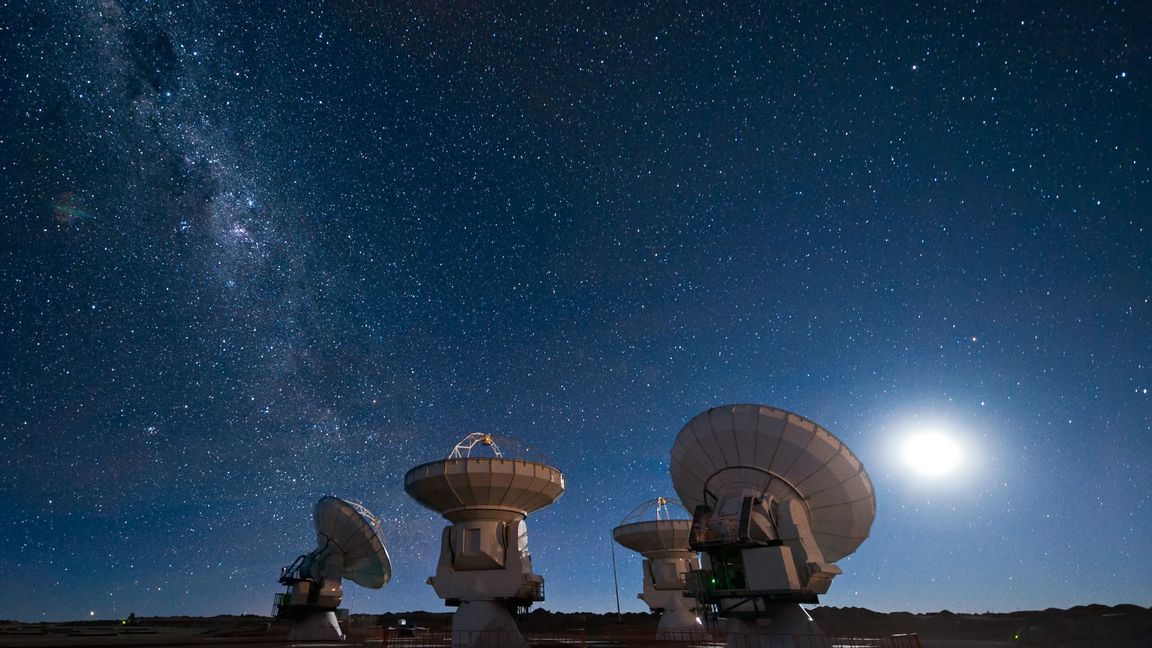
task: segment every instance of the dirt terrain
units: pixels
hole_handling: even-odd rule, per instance
[[[1064,648],[1152,648],[1152,609],[1131,605],[1114,606],[1089,605],[1071,608],[984,614],[877,612],[861,608],[818,607],[810,613],[829,637],[879,637],[915,633],[924,648],[1003,648],[1021,646]],[[66,648],[124,646],[211,646],[215,648],[235,648],[241,646],[287,646],[288,626],[267,617],[249,615],[208,617],[140,617],[133,625],[114,620],[32,624],[0,620],[0,648]],[[657,618],[650,614],[553,613],[539,608],[520,618],[520,628],[533,645],[574,645],[614,647],[662,645],[653,641]],[[416,628],[427,637],[443,636],[450,628],[450,613],[411,612],[376,615],[354,615],[343,624],[349,641],[331,645],[379,647],[398,644],[396,627]]]

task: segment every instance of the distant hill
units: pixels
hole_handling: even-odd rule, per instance
[[[905,633],[918,633],[924,647],[1027,646],[1050,648],[1152,648],[1152,609],[1131,605],[1088,605],[1062,609],[974,614],[945,611],[929,613],[877,612],[861,607],[817,607],[809,612],[827,635],[882,637]],[[540,607],[521,617],[518,624],[525,633],[572,634],[585,637],[622,637],[641,638],[654,635],[658,617],[649,613],[606,614],[553,612]],[[287,634],[287,625],[266,617],[251,615],[224,615],[213,617],[138,617],[138,623],[175,635],[181,627],[184,636],[198,640],[265,637],[270,639]],[[401,613],[353,614],[345,627],[351,635],[375,637],[381,627],[416,626],[435,631],[449,631],[451,624],[451,611],[435,612],[414,611]],[[26,645],[11,642],[14,636],[35,632],[37,627],[88,627],[120,625],[120,620],[86,620],[67,623],[35,624],[0,620],[0,634],[7,635],[0,645]]]
[[[1100,605],[1075,606],[1067,610],[1051,608],[1040,611],[1020,611],[1008,613],[959,614],[946,611],[918,614],[902,612],[881,613],[862,608],[819,607],[809,612],[827,634],[836,635],[862,634],[879,636],[905,632],[917,633],[924,640],[1001,641],[1023,646],[1054,646],[1084,648],[1092,647],[1125,648],[1129,647],[1152,648],[1152,609],[1131,605],[1106,606]]]

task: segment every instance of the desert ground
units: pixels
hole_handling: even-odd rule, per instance
[[[984,614],[877,612],[861,608],[818,607],[810,611],[828,637],[810,642],[813,648],[848,646],[855,648],[901,648],[918,645],[927,648],[1002,648],[1024,646],[1060,648],[1152,648],[1152,609],[1131,605],[1113,606],[1090,605],[1071,608]],[[217,648],[298,646],[361,646],[383,648],[390,646],[433,646],[445,640],[450,624],[450,613],[411,612],[376,615],[352,615],[342,626],[349,636],[345,642],[297,644],[287,641],[288,625],[271,618],[253,615],[205,617],[139,617],[133,625],[121,619],[56,623],[26,623],[0,620],[0,648],[68,648],[122,646],[138,647],[210,646]],[[670,646],[654,640],[657,617],[648,613],[610,614],[556,613],[538,609],[520,618],[519,627],[532,646],[593,646],[597,647]],[[716,644],[692,642],[696,646]]]

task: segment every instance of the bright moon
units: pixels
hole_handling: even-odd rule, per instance
[[[954,471],[960,465],[962,454],[959,445],[952,439],[937,432],[926,432],[913,435],[904,442],[902,454],[905,462],[908,466],[921,475],[927,477],[942,477]]]

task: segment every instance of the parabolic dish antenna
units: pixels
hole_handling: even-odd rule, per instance
[[[679,433],[671,452],[670,472],[675,489],[686,508],[693,510],[700,505],[715,506],[719,498],[741,494],[767,497],[776,501],[798,499],[807,510],[813,536],[826,560],[835,561],[853,553],[868,536],[876,511],[873,486],[861,462],[846,446],[824,428],[806,418],[784,410],[761,405],[732,405],[709,409],[690,420]]]
[[[379,589],[389,582],[392,573],[390,557],[379,533],[380,521],[362,505],[331,496],[320,498],[314,508],[314,520],[320,547],[326,541],[336,544],[343,559],[342,570],[343,576],[366,588]]]
[[[851,554],[867,537],[877,510],[872,485],[861,463],[852,452],[824,428],[803,417],[780,409],[759,405],[730,405],[707,410],[691,419],[678,434],[671,452],[670,471],[674,487],[685,506],[694,510],[689,546],[703,553],[700,570],[687,573],[687,591],[709,618],[728,617],[728,645],[759,648],[795,646],[792,636],[820,634],[820,630],[799,604],[816,603],[841,571],[834,561]]]
[[[560,470],[544,463],[505,457],[490,434],[473,433],[460,440],[446,459],[424,463],[409,470],[404,479],[405,491],[420,504],[437,512],[453,524],[442,529],[440,557],[435,575],[427,580],[448,605],[457,606],[452,623],[454,648],[475,648],[498,645],[504,648],[527,647],[511,612],[526,609],[534,602],[544,601],[543,577],[532,572],[531,556],[528,551],[526,516],[558,500],[564,491],[564,477]],[[495,456],[479,456],[483,448]]]
[[[660,616],[657,632],[657,641],[679,641],[700,640],[707,637],[697,615],[694,601],[685,596],[684,574],[700,569],[700,563],[690,544],[691,517],[677,501],[662,497],[642,503],[635,509],[613,530],[613,538],[619,544],[644,556],[642,590],[638,597]]]
[[[672,551],[687,551],[689,546],[689,532],[691,525],[691,515],[677,500],[660,497],[642,503],[629,513],[613,531],[613,538],[624,547],[645,555],[649,552]]]
[[[342,579],[348,579],[366,588],[379,589],[391,579],[391,561],[380,534],[380,521],[360,504],[329,496],[321,498],[314,506],[314,524],[317,535],[317,549],[299,557],[282,571],[280,582],[288,587],[288,591],[276,597],[277,618],[292,620],[293,625],[289,640],[331,640],[344,638],[334,614],[342,600]]]

